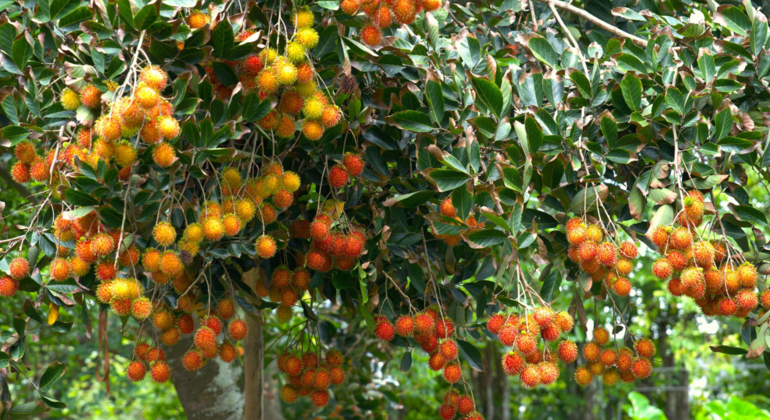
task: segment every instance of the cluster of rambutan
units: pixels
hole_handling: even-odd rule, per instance
[[[242,319],[234,319],[236,311],[233,301],[229,299],[220,299],[214,311],[202,307],[194,309],[191,301],[184,304],[178,304],[178,309],[174,310],[158,304],[152,315],[153,325],[160,331],[158,342],[168,346],[173,346],[177,344],[181,335],[194,333],[194,348],[187,351],[183,357],[182,366],[191,373],[200,369],[210,360],[217,357],[226,363],[230,363],[238,356],[243,355],[243,349],[233,344],[244,339],[249,331],[247,325]],[[127,367],[127,376],[133,383],[144,378],[149,364],[152,379],[159,383],[166,382],[170,377],[170,368],[166,363],[165,352],[158,346],[153,346],[140,340],[135,347],[135,358]],[[193,313],[197,314],[198,326],[197,330]],[[226,337],[219,340],[220,334]]]
[[[309,271],[303,267],[298,267],[294,270],[290,270],[287,266],[283,265],[272,270],[271,282],[267,282],[264,272],[260,267],[260,276],[256,284],[255,289],[256,293],[261,297],[269,297],[271,301],[279,304],[276,310],[277,319],[282,322],[288,322],[293,316],[292,306],[296,305],[307,290],[312,277]],[[270,285],[269,290],[267,285]]]
[[[605,386],[613,386],[620,381],[629,383],[639,379],[649,378],[653,370],[652,359],[656,352],[655,344],[650,340],[645,338],[637,340],[634,346],[636,353],[627,347],[616,349],[610,348],[610,332],[603,327],[597,327],[593,332],[593,341],[586,343],[582,352],[587,363],[576,368],[574,377],[576,382],[581,386],[588,386],[594,378],[600,377]],[[567,358],[573,361],[577,359],[577,347],[570,341],[570,345],[563,348],[561,342],[558,350],[559,358]]]
[[[634,266],[633,261],[638,257],[638,248],[633,242],[625,241],[618,246],[610,240],[606,240],[602,227],[596,224],[587,224],[580,218],[576,217],[569,220],[566,225],[567,239],[570,244],[568,255],[573,262],[578,263],[583,270],[589,274],[594,281],[603,281],[607,289],[612,291],[619,296],[628,296],[631,291],[632,285],[627,276],[633,271]]]
[[[770,291],[765,290],[761,295],[756,294],[757,280],[757,270],[752,263],[740,260],[740,252],[729,256],[724,242],[719,240],[711,241],[701,239],[697,227],[703,223],[705,206],[703,196],[698,190],[691,190],[683,200],[684,205],[675,222],[675,226],[658,226],[652,231],[650,240],[657,246],[662,257],[652,264],[652,273],[661,280],[670,279],[667,286],[670,293],[675,296],[687,296],[693,299],[706,316],[730,316],[744,318],[761,305],[764,310],[770,309]]]
[[[484,420],[484,418],[479,412],[475,410],[475,402],[472,396],[467,394],[463,395],[457,390],[453,388],[444,396],[443,403],[439,409],[439,416],[444,420],[450,420],[454,419],[456,415],[459,415],[461,420]]]
[[[113,162],[120,168],[119,178],[127,179],[132,166],[137,159],[139,152],[136,147],[138,141],[129,141],[135,136],[153,149],[152,158],[154,163],[163,168],[170,167],[176,160],[176,150],[166,140],[174,140],[181,132],[178,120],[173,116],[173,106],[161,96],[169,81],[167,73],[158,66],[152,65],[144,68],[140,71],[138,84],[130,94],[120,98],[113,97],[106,108],[94,123],[93,128],[81,128],[76,135],[77,145],[84,155],[80,159],[96,169],[98,161]],[[89,85],[81,90],[80,97],[82,104],[90,108],[95,112],[102,109],[101,100],[102,92],[93,85]],[[67,98],[75,93],[66,89],[62,94],[62,103],[65,108],[70,109],[76,102]]]
[[[389,27],[393,24],[402,25],[409,25],[413,23],[417,15],[423,11],[435,11],[441,7],[441,0],[341,0],[340,9],[345,13],[352,16],[362,12],[368,17],[368,21],[359,34],[363,42],[371,46],[376,46],[380,44],[382,36],[382,29]]]
[[[458,226],[458,233],[450,234],[440,234],[435,228],[435,226],[431,225],[431,231],[434,237],[445,242],[449,246],[457,246],[462,240],[464,235],[471,233],[472,231],[480,229],[477,221],[474,215],[469,215],[464,222],[457,216],[457,212],[452,202],[452,197],[448,196],[440,203],[439,212],[442,215],[453,220],[445,222],[448,224]]]
[[[546,307],[538,307],[529,314],[522,316],[511,314],[495,314],[487,320],[487,327],[489,331],[497,336],[500,343],[507,347],[512,347],[511,351],[502,357],[502,365],[506,374],[510,376],[518,376],[523,386],[530,389],[541,385],[550,385],[558,379],[560,371],[553,353],[547,343],[554,343],[559,340],[562,334],[567,334],[574,328],[574,318],[566,311],[556,312]],[[558,353],[560,359],[566,363],[571,363],[576,359],[577,346],[569,339],[558,342]],[[574,348],[575,358],[571,358],[567,350]]]
[[[276,98],[277,106],[257,122],[264,131],[273,132],[280,138],[290,138],[294,136],[298,126],[306,138],[312,141],[317,141],[322,137],[326,129],[336,126],[342,118],[342,111],[317,86],[314,80],[315,73],[308,51],[315,48],[319,40],[319,34],[313,27],[315,20],[313,13],[309,8],[305,7],[298,10],[292,18],[296,31],[286,44],[282,56],[276,49],[268,47],[262,50],[259,54],[247,57],[239,62],[225,62],[237,71],[243,89],[258,89],[260,99]],[[226,99],[232,93],[232,89],[222,84],[217,77],[212,66],[208,65],[205,69],[208,76],[217,91]],[[236,37],[237,42],[245,41],[254,35],[254,31],[245,31]]]
[[[290,404],[295,402],[301,396],[310,396],[313,405],[320,408],[326,406],[330,398],[329,389],[331,385],[339,385],[344,382],[345,374],[341,367],[344,361],[341,353],[335,349],[326,352],[325,356],[321,362],[314,352],[305,352],[300,357],[287,353],[282,353],[278,359],[278,369],[287,375],[286,382],[281,391],[281,397],[283,401]]]

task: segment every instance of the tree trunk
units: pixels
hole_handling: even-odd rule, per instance
[[[244,420],[282,420],[278,384],[272,380],[272,373],[265,378],[264,359],[264,343],[261,314],[257,312],[256,314],[248,313],[245,320],[248,327],[248,333],[244,341],[244,410]],[[251,270],[243,275],[243,281],[253,289],[258,279],[256,270]],[[273,360],[268,369],[273,372],[278,368]]]
[[[173,367],[171,379],[188,420],[239,420],[243,419],[244,395],[238,384],[243,369],[235,363],[228,364],[217,358],[210,360],[203,368],[196,372],[188,372],[180,366],[183,356],[187,350],[193,347],[193,336],[189,335],[180,339],[176,346],[165,348],[169,365]]]

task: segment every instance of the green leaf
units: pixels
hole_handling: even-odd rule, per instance
[[[26,128],[19,126],[8,126],[2,129],[2,137],[3,137],[9,140],[12,146],[17,144],[26,139],[30,135],[30,131]]]
[[[440,191],[449,191],[465,185],[469,179],[468,175],[461,172],[449,169],[438,169],[431,172],[430,176],[436,183]]]
[[[471,83],[476,94],[476,99],[477,103],[494,114],[498,121],[501,117],[503,104],[503,98],[502,91],[498,88],[496,84],[486,79],[480,78],[471,78]]]
[[[463,173],[468,174],[468,169],[454,156],[452,155],[448,155],[444,157],[443,163],[450,167],[450,168],[463,172]]]
[[[737,217],[744,221],[761,224],[767,226],[767,219],[764,213],[757,209],[751,206],[745,205],[739,205],[733,207],[734,212]]]
[[[79,0],[51,0],[49,8],[49,16],[51,21],[56,21],[60,17],[66,15],[76,8],[77,8],[79,4]]]
[[[666,102],[678,115],[682,116],[686,113],[685,109],[685,97],[677,88],[672,86],[667,89],[665,98]]]
[[[147,29],[151,25],[159,18],[157,13],[155,4],[148,4],[148,5],[139,10],[134,17],[134,21],[137,28],[141,30]]]
[[[122,21],[131,28],[135,28],[133,18],[133,14],[129,0],[116,0],[117,5],[118,7],[119,15]]]
[[[541,298],[547,302],[553,301],[555,292],[558,291],[562,278],[559,274],[559,270],[555,270],[551,269],[548,273],[541,287],[540,294]]]
[[[521,177],[519,173],[515,167],[507,167],[503,168],[504,184],[506,187],[511,189],[519,193],[522,193],[522,182]]]
[[[614,119],[610,117],[605,115],[601,120],[600,124],[602,133],[606,139],[607,143],[610,148],[614,148],[617,141],[618,131],[618,127],[617,123]]]
[[[538,37],[532,37],[528,43],[528,47],[537,59],[551,67],[557,67],[559,57],[557,52],[554,49],[549,41],[544,38]]]
[[[621,83],[621,89],[623,97],[627,105],[633,110],[639,110],[641,107],[641,103],[643,90],[641,81],[637,77],[632,74],[626,74]]]
[[[483,365],[481,353],[477,347],[470,343],[466,341],[462,340],[457,340],[458,348],[459,346],[460,353],[463,357],[468,363],[471,368],[477,371],[483,371]]]
[[[39,383],[39,388],[41,392],[45,392],[54,384],[63,377],[66,370],[66,366],[58,361],[51,363],[45,371],[41,377]]]
[[[457,188],[452,194],[452,203],[456,210],[457,209],[458,216],[463,220],[467,219],[469,215],[473,205],[473,195],[465,188]]]
[[[640,74],[647,74],[647,70],[643,63],[638,58],[631,54],[626,53],[622,53],[616,60],[618,64],[618,69],[624,72],[635,71]]]
[[[698,60],[698,66],[701,71],[704,80],[708,83],[716,75],[716,71],[714,59],[712,55],[708,54],[703,54]]]
[[[392,206],[399,203],[403,206],[408,208],[415,207],[419,206],[425,203],[432,198],[435,193],[434,191],[418,191],[412,193],[397,195],[385,201],[383,205],[387,207]]]
[[[99,201],[91,196],[80,191],[75,190],[69,187],[65,192],[68,204],[79,206],[93,206],[99,203]]]
[[[597,199],[596,194],[598,193],[600,201],[604,201],[607,197],[609,193],[607,186],[602,184],[603,185],[589,185],[579,191],[573,196],[569,210],[569,212],[578,213],[582,214],[585,206],[586,211],[590,211],[595,206]]]
[[[33,48],[27,41],[26,37],[22,37],[14,41],[13,46],[12,56],[14,64],[16,64],[19,70],[23,71],[27,63],[31,58],[33,54]]]
[[[403,372],[407,372],[410,370],[412,363],[412,353],[410,349],[409,348],[402,356],[400,366],[400,370]]]
[[[444,99],[441,85],[439,83],[429,79],[426,85],[426,92],[425,96],[429,106],[431,119],[437,124],[439,124],[443,118],[445,108],[444,107]]]
[[[38,414],[44,413],[46,409],[45,405],[38,402],[28,402],[19,405],[15,405],[8,411],[8,415],[13,419],[19,419],[26,418],[33,415]]]
[[[500,244],[507,240],[508,236],[506,233],[499,230],[491,229],[487,229],[485,230],[480,230],[472,232],[469,236],[469,240],[483,247],[487,247]]]
[[[730,355],[744,355],[749,352],[745,349],[731,346],[720,345],[718,346],[710,346],[711,351]]]
[[[228,65],[224,63],[218,62],[213,62],[212,66],[217,77],[223,85],[228,86],[232,86],[238,83],[239,80],[238,77],[232,68]]]
[[[224,21],[219,23],[213,31],[212,36],[214,44],[214,55],[217,57],[227,57],[234,45],[234,35],[231,27],[229,21]]]
[[[729,6],[725,8],[721,8],[713,16],[714,21],[725,27],[735,33],[742,36],[746,36],[748,30],[752,27],[751,22],[743,11],[736,7]]]
[[[767,22],[761,21],[758,19],[754,19],[750,36],[750,46],[753,54],[758,56],[763,46],[767,42],[768,28]]]
[[[716,115],[715,122],[715,132],[716,140],[719,141],[730,133],[733,124],[731,112],[730,112],[729,108],[726,108],[720,112]]]
[[[390,117],[396,125],[403,129],[415,132],[429,132],[433,130],[432,122],[429,117],[422,112],[410,110],[401,111],[394,114]]]
[[[0,351],[0,368],[7,368],[9,365],[11,356],[6,352]]]
[[[79,23],[84,22],[88,20],[93,16],[93,12],[88,7],[84,6],[76,9],[64,16],[59,20],[59,25],[61,28],[70,27],[79,29]]]
[[[569,76],[570,80],[574,82],[580,93],[584,98],[588,99],[592,97],[592,90],[591,85],[589,80],[580,70],[574,69],[570,69]]]

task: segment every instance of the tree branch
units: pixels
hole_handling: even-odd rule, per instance
[[[646,48],[648,41],[624,31],[610,24],[587,12],[586,11],[566,2],[557,0],[537,0],[537,1],[548,4],[567,11],[590,22],[596,26],[619,37],[629,39],[636,44]]]

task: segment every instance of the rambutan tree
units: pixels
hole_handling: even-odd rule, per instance
[[[295,416],[317,413],[355,418],[376,415],[389,403],[371,379],[378,361],[408,372],[416,355],[443,379],[436,417],[480,420],[494,408],[479,404],[470,375],[497,367],[527,388],[547,387],[561,378],[584,387],[600,380],[606,387],[653,377],[659,355],[650,332],[629,321],[651,292],[635,287],[635,273],[654,274],[660,290],[694,302],[706,317],[742,319],[743,348],[713,341],[712,351],[770,362],[767,221],[765,204],[749,199],[748,183],[767,186],[768,31],[766,17],[750,5],[640,4],[610,9],[553,0],[455,4],[434,0],[279,2],[114,1],[44,0],[33,5],[8,0],[0,20],[3,182],[28,201],[0,210],[25,222],[3,226],[0,293],[18,309],[5,317],[0,376],[5,381],[20,373],[35,387],[37,400],[19,401],[3,389],[3,411],[15,419],[66,406],[49,391],[66,372],[66,357],[39,373],[26,368],[26,350],[43,334],[99,335],[94,341],[109,371],[108,319],[118,317],[122,336],[133,343],[123,375],[130,381],[174,382],[188,418],[263,418],[264,366],[274,359],[280,374],[271,388]],[[506,349],[499,357],[483,357],[480,349],[493,340]],[[244,368],[244,392],[237,389],[233,363]]]

